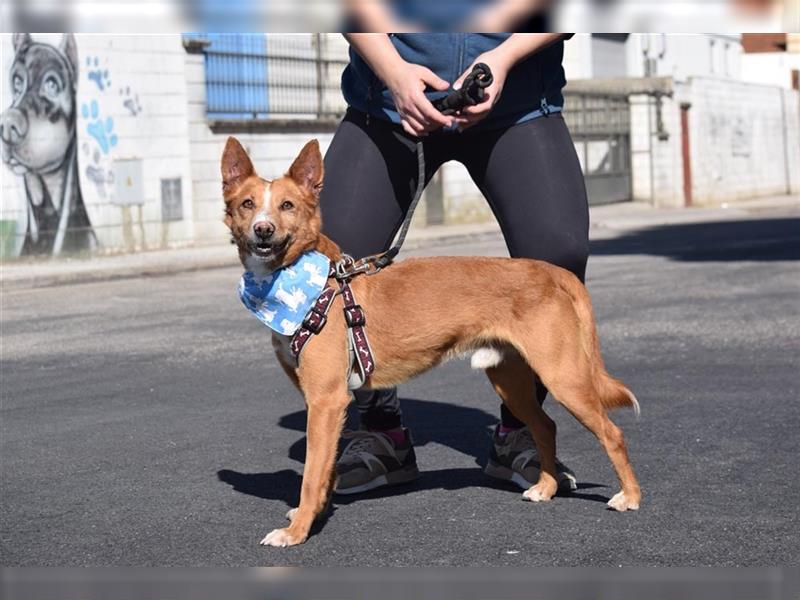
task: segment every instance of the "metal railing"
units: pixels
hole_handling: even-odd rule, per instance
[[[339,118],[347,108],[340,90],[340,76],[348,62],[346,43],[326,34],[273,35],[269,34],[206,34],[201,36],[191,36],[192,43],[202,43],[205,56],[207,115],[214,120],[247,120],[294,119],[309,120]]]

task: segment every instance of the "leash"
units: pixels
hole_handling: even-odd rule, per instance
[[[390,265],[398,254],[404,242],[412,221],[413,215],[420,200],[425,186],[425,166],[424,149],[422,140],[416,140],[416,150],[418,166],[418,180],[414,196],[408,208],[398,236],[396,241],[390,249],[382,253],[368,256],[356,261],[347,255],[341,267],[336,263],[336,279],[348,278],[360,273],[371,275]],[[451,91],[448,95],[433,102],[433,106],[445,115],[449,115],[461,110],[465,107],[475,105],[485,100],[485,89],[493,83],[493,75],[489,66],[484,63],[477,63],[464,81],[460,89]]]
[[[348,281],[357,274],[373,275],[392,263],[403,245],[425,185],[425,164],[423,140],[416,140],[416,149],[418,168],[418,179],[414,196],[408,208],[395,243],[385,252],[365,257],[357,260],[346,254],[330,268],[329,277],[336,278],[339,289],[335,290],[327,284],[315,303],[304,319],[300,327],[291,338],[289,348],[297,365],[303,350],[314,335],[318,335],[325,325],[334,298],[340,294],[343,298],[343,310],[347,327],[350,356],[350,367],[348,375],[348,386],[350,390],[362,387],[375,368],[374,357],[364,329],[366,318],[364,311],[357,302]],[[433,102],[434,107],[444,114],[452,114],[464,108],[482,102],[485,98],[485,88],[492,84],[493,77],[488,66],[478,62],[466,78],[462,87]]]

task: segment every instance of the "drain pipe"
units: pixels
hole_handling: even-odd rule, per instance
[[[684,207],[691,207],[693,202],[692,193],[692,180],[689,123],[689,110],[692,103],[684,102],[680,104],[681,116],[681,140],[683,164],[683,183]]]

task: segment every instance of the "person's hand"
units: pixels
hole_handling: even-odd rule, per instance
[[[492,84],[484,89],[484,99],[478,104],[465,107],[455,115],[455,123],[461,132],[478,123],[487,116],[500,98],[508,72],[512,66],[507,57],[496,49],[485,53],[477,57],[473,63],[457,80],[452,87],[459,90],[466,77],[472,70],[474,65],[478,63],[485,63],[491,70],[493,77]]]
[[[439,91],[446,91],[451,86],[448,82],[440,78],[428,68],[403,61],[401,65],[392,69],[391,75],[385,82],[391,94],[401,119],[401,123],[405,131],[411,135],[418,137],[425,136],[434,131],[453,124],[455,117],[442,115],[439,111],[435,109],[424,93],[427,86]]]

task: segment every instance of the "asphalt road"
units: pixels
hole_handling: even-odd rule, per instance
[[[303,402],[275,363],[266,332],[240,305],[235,293],[239,270],[225,269],[162,277],[5,292],[2,296],[2,454],[1,554],[3,565],[540,565],[769,565],[798,563],[798,404],[800,353],[800,219],[779,212],[741,221],[669,226],[621,233],[595,232],[588,277],[609,372],[625,380],[641,400],[642,417],[619,411],[613,418],[624,430],[644,495],[640,512],[620,514],[606,510],[605,501],[618,490],[613,471],[595,439],[550,399],[545,406],[559,425],[559,456],[579,475],[580,491],[545,504],[523,503],[519,490],[491,482],[480,471],[488,451],[488,428],[497,421],[498,404],[482,374],[472,372],[464,360],[450,363],[401,387],[406,419],[417,441],[422,478],[416,484],[335,502],[331,518],[302,546],[285,550],[259,547],[261,536],[283,523],[286,510],[297,503],[304,448]],[[503,254],[504,246],[499,241],[427,250],[442,254]]]

